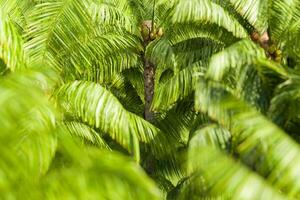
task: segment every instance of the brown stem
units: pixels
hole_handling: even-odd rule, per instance
[[[153,27],[152,27],[154,24],[152,20],[147,20],[142,23],[141,27],[143,39],[144,52],[142,56],[143,57],[144,67],[144,74],[143,72],[144,78],[144,91],[145,99],[144,97],[145,102],[144,113],[144,117],[147,121],[152,122],[153,122],[154,116],[152,111],[151,110],[151,106],[153,98],[154,92],[155,67],[154,65],[150,60],[150,59],[146,57],[145,52],[147,47],[151,40],[150,34],[152,33]]]
[[[147,20],[142,22],[141,27],[141,29],[142,33],[144,50],[142,56],[144,67],[143,78],[144,76],[144,98],[145,102],[144,111],[144,119],[151,123],[152,122],[154,121],[154,114],[151,110],[151,105],[153,100],[154,90],[155,70],[155,66],[151,61],[145,54],[148,44],[152,41],[151,34],[153,32],[153,28],[154,24],[152,20]],[[154,173],[155,165],[155,158],[150,154],[146,157],[145,162],[145,170],[150,174]]]
[[[154,64],[147,58],[144,55],[144,92],[145,98],[144,117],[145,119],[150,122],[153,122],[154,116],[152,111],[151,110],[151,106],[153,99],[154,91],[154,87],[155,69]]]

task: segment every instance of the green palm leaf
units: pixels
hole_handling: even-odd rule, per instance
[[[268,22],[268,1],[260,0],[230,0],[230,2],[238,13],[246,19],[256,30],[262,34],[266,31]]]
[[[80,145],[62,132],[60,135],[60,147],[61,161],[57,160],[54,160],[56,163],[46,176],[40,181],[33,192],[28,194],[29,199],[35,197],[35,199],[45,198],[46,199],[64,199],[68,198],[85,199],[93,198],[94,199],[109,199],[113,200],[118,199],[160,199],[161,193],[150,178],[148,178],[141,168],[129,158],[114,152],[101,150]]]
[[[254,64],[258,66],[263,66],[268,69],[275,72],[284,77],[287,76],[287,73],[283,67],[273,62],[267,60],[264,50],[249,40],[242,40],[234,44],[223,51],[214,55],[210,61],[209,68],[207,73],[207,77],[209,77],[217,81],[222,80],[223,76],[232,69],[239,71],[243,67],[250,64]]]
[[[162,136],[160,130],[141,118],[125,110],[118,100],[108,91],[98,84],[90,82],[76,81],[72,83],[64,85],[59,91],[58,96],[60,104],[67,111],[72,113],[75,117],[79,117],[83,122],[100,129],[102,132],[110,134],[113,139],[114,139],[124,147],[139,160],[139,141],[151,144],[151,141],[156,140],[156,137],[160,138]],[[166,149],[158,144],[154,144],[154,150],[161,152]]]
[[[23,40],[21,34],[15,24],[12,18],[9,17],[10,12],[14,11],[15,6],[15,2],[10,2],[2,0],[1,2],[0,0],[0,59],[2,59],[6,65],[6,67],[13,71],[22,66],[24,66],[25,60],[24,62],[24,57]]]
[[[299,113],[297,112],[299,107],[299,86],[300,88],[299,81],[299,77],[294,75],[292,77],[281,84],[276,88],[276,91],[271,103],[268,114],[269,118],[270,118],[279,125],[285,127],[289,124],[288,123],[293,121],[298,123],[299,119]]]
[[[295,23],[299,24],[300,17],[298,13],[299,13],[300,4],[299,1],[295,0],[272,0],[274,1],[270,1],[269,6],[270,13],[269,22],[269,26],[271,34],[271,38],[277,42],[280,42],[284,40],[284,36],[289,33],[290,27],[293,27],[294,22]]]
[[[1,183],[1,192],[0,197],[5,199],[14,195],[14,191],[21,189],[23,185],[29,185],[43,176],[47,171],[54,156],[57,143],[57,139],[54,133],[56,121],[60,118],[53,105],[48,99],[49,97],[44,94],[50,91],[56,81],[54,73],[43,73],[36,71],[28,71],[20,73],[15,73],[1,78],[0,89],[1,103],[0,114],[0,139],[1,143],[0,151],[1,155],[0,168],[0,173],[2,174]]]
[[[236,99],[217,84],[211,83],[206,83],[200,80],[197,86],[196,93],[196,108],[203,112],[207,112],[209,116],[216,120],[230,130],[233,135],[239,142],[239,144],[236,148],[237,153],[242,157],[260,148],[263,150],[259,154],[264,157],[263,161],[259,160],[255,160],[258,164],[257,171],[268,180],[268,182],[289,196],[298,197],[300,190],[300,183],[295,179],[300,163],[298,156],[300,150],[299,146],[280,129],[255,110],[244,103]]]
[[[193,74],[198,71],[201,71],[201,63],[199,66],[195,65],[186,68],[181,71],[176,75],[175,75],[165,83],[160,85],[155,91],[152,107],[153,110],[167,110],[178,101],[181,100],[189,95],[193,92]]]
[[[224,199],[288,199],[277,192],[260,177],[241,165],[215,149],[211,147],[200,144],[197,143],[197,135],[190,141],[189,156],[189,169],[191,177],[186,187],[188,187],[186,192],[190,193],[185,195],[193,198],[193,189],[200,187],[197,192],[201,191],[205,197]]]
[[[107,149],[111,149],[109,147],[103,139],[102,139],[100,134],[90,127],[82,123],[74,121],[70,122],[66,122],[64,123],[64,127],[69,131],[71,135],[77,136],[82,138],[96,145],[101,148]]]
[[[231,16],[220,6],[208,0],[196,0],[186,1],[180,0],[175,2],[174,13],[172,13],[172,23],[195,22],[210,23],[219,25],[219,26],[224,28],[230,32],[234,35],[239,38],[244,38],[248,36],[244,28],[240,25],[238,21]]]

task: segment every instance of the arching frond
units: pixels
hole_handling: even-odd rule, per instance
[[[231,134],[229,131],[223,128],[218,126],[215,124],[210,124],[197,130],[193,135],[191,144],[195,146],[209,146],[214,147],[225,150],[226,151],[230,151]],[[192,146],[190,147],[193,148]]]
[[[161,193],[152,180],[146,176],[146,175],[140,167],[130,159],[115,152],[101,150],[94,148],[87,148],[84,146],[76,144],[69,138],[61,135],[60,140],[61,148],[60,152],[62,159],[68,159],[60,163],[58,162],[39,183],[36,187],[36,190],[26,195],[30,197],[37,197],[34,199],[64,199],[68,198],[85,199],[91,198],[94,199],[108,199],[112,200],[119,199],[160,199]]]
[[[130,71],[124,71],[124,75],[129,81],[132,85],[136,91],[139,96],[141,101],[144,102],[144,79],[142,71],[138,69],[130,69]]]
[[[143,116],[144,108],[144,99],[142,95],[144,95],[143,80],[143,75],[135,69],[131,69],[129,74],[126,73],[127,71],[121,75],[123,79],[124,83],[123,81],[122,87],[114,87],[113,85],[109,87],[109,91],[116,97],[118,98],[118,99],[125,109],[139,116]]]
[[[180,199],[195,199],[194,194],[201,196],[201,190],[202,192],[202,196],[206,198],[209,197],[213,199],[255,199],[287,199],[275,190],[266,182],[260,177],[247,169],[240,164],[229,158],[224,154],[220,153],[218,150],[208,146],[199,145],[198,142],[194,142],[194,138],[190,141],[189,156],[189,163],[190,179],[183,194],[185,194],[185,198]]]
[[[223,51],[214,55],[211,59],[209,66],[208,72],[207,73],[207,77],[211,78],[217,81],[222,80],[222,77],[232,68],[237,70],[249,64],[262,65],[271,70],[283,76],[287,76],[287,72],[279,65],[273,62],[267,60],[264,50],[249,40],[243,40],[234,44]]]
[[[168,109],[175,103],[179,100],[181,100],[189,95],[193,92],[193,75],[195,72],[203,70],[201,65],[199,66],[194,65],[186,68],[181,71],[176,75],[175,75],[169,80],[165,83],[160,85],[156,90],[154,94],[154,97],[152,105],[152,109],[155,110],[166,110]]]
[[[186,22],[184,23],[198,22],[216,24],[224,28],[230,32],[234,35],[239,38],[244,38],[248,36],[244,28],[240,25],[238,21],[231,16],[220,6],[208,0],[193,0],[189,1],[179,0],[175,2],[174,13],[172,13],[172,23],[179,23]]]
[[[263,150],[260,152],[260,156],[264,156],[264,160],[255,160],[254,163],[257,163],[256,171],[266,178],[268,182],[289,196],[294,197],[299,196],[300,190],[300,182],[295,178],[299,172],[300,159],[298,157],[300,149],[298,145],[280,129],[255,110],[241,101],[236,99],[221,87],[211,82],[206,83],[202,80],[200,80],[196,88],[196,108],[203,112],[207,112],[209,116],[216,120],[230,130],[230,131],[239,143],[236,150],[241,157],[248,155],[252,152],[259,148]]]
[[[248,21],[256,30],[257,31],[262,34],[266,31],[268,24],[268,1],[262,0],[230,0],[230,2],[238,13]]]
[[[216,81],[220,81],[233,91],[236,96],[241,97],[248,102],[261,110],[266,111],[268,106],[268,102],[273,90],[275,83],[276,85],[275,77],[287,79],[288,74],[285,68],[279,64],[266,58],[264,50],[249,40],[243,40],[212,56],[206,76]]]
[[[223,50],[224,46],[224,44],[216,41],[211,40],[207,38],[194,38],[196,39],[191,39],[178,43],[173,46],[175,54],[176,54],[176,59],[178,64],[178,68],[181,69],[185,67],[201,61],[206,62],[213,54]],[[178,70],[175,69],[175,74]]]
[[[113,25],[118,26],[121,28],[125,28],[128,31],[132,33],[139,34],[138,32],[139,22],[137,17],[136,16],[137,13],[134,13],[134,11],[137,11],[132,9],[134,4],[136,6],[141,5],[139,4],[139,0],[134,2],[129,0],[100,0],[102,1],[96,0],[98,1],[89,1],[86,3],[87,9],[91,17],[92,21],[93,21],[97,24],[103,26],[107,25],[109,26]]]
[[[161,134],[159,129],[152,125],[148,122],[124,109],[118,100],[108,91],[99,85],[91,82],[86,82],[76,81],[72,83],[64,85],[60,90],[58,94],[59,101],[65,110],[70,112],[75,116],[79,118],[84,122],[99,129],[105,133],[107,133],[135,156],[138,161],[139,159],[139,141],[146,143],[150,143]],[[155,144],[153,147],[161,153],[163,148],[160,144]]]
[[[186,40],[201,38],[206,38],[211,40],[217,43],[222,44],[228,45],[233,43],[234,42],[238,41],[238,39],[233,35],[225,29],[217,26],[218,25],[211,24],[185,23],[177,23],[171,25],[173,26],[166,30],[166,36],[173,45],[182,42]]]
[[[180,146],[188,145],[187,144],[189,139],[189,135],[192,130],[196,127],[209,120],[203,115],[196,113],[193,109],[194,105],[192,101],[189,101],[189,98],[186,98],[185,100],[178,102],[176,106],[175,106],[171,109],[165,112],[164,112],[156,117],[156,126],[157,126],[163,131],[171,138],[171,137],[175,138],[176,143]]]
[[[96,145],[101,148],[110,149],[109,147],[106,143],[101,137],[101,134],[97,133],[95,130],[88,126],[82,123],[74,121],[70,121],[72,122],[65,122],[63,126],[69,131],[71,135],[80,137],[91,143]]]
[[[98,34],[87,41],[74,44],[70,49],[66,49],[64,53],[60,55],[59,62],[62,61],[69,60],[70,65],[73,66],[71,69],[67,69],[67,73],[74,73],[74,66],[77,70],[77,76],[80,77],[83,75],[87,77],[90,77],[98,82],[103,83],[111,81],[112,77],[124,70],[141,65],[141,60],[137,54],[141,48],[138,40],[125,32],[118,32],[115,30],[111,30],[111,32],[104,33],[103,35]],[[78,58],[85,58],[79,61]],[[59,64],[63,66],[63,62]]]
[[[285,83],[280,84],[276,90],[275,96],[273,98],[269,109],[268,116],[270,118],[276,123],[281,126],[285,127],[287,126],[289,122],[293,121],[298,122],[299,120],[299,112],[298,112],[300,104],[299,103],[299,98],[300,92],[299,94],[300,81],[298,76],[293,76],[293,77],[284,82]]]
[[[281,42],[284,41],[283,35],[284,36],[287,34],[292,34],[290,33],[289,33],[290,27],[293,27],[293,24],[297,23],[299,24],[300,17],[299,14],[300,9],[300,5],[299,1],[295,0],[273,0],[269,2],[270,17],[269,18],[269,27],[272,39],[277,42]]]
[[[44,61],[53,65],[64,73],[71,80],[77,79],[82,76],[87,76],[102,82],[110,81],[111,77],[125,69],[138,65],[139,61],[138,54],[142,49],[139,38],[121,26],[124,23],[116,24],[101,24],[101,29],[95,17],[96,12],[88,9],[104,9],[103,14],[112,12],[107,6],[114,8],[114,5],[103,2],[94,6],[93,2],[73,1],[63,2],[65,1],[46,1],[35,6],[35,10],[31,11],[30,20],[30,24],[28,34],[29,40],[26,44],[26,49],[30,57],[33,62]],[[45,17],[42,13],[48,13]]]
[[[29,22],[30,23],[28,33],[29,40],[26,45],[26,49],[33,62],[42,61],[49,61],[55,64],[55,63],[52,59],[63,49],[68,47],[75,42],[85,38],[78,38],[91,31],[91,23],[88,16],[85,8],[82,1],[63,1],[61,0],[57,1],[53,1],[49,0],[43,2],[36,5],[33,11],[31,11]]]
[[[1,192],[0,197],[5,199],[14,195],[14,191],[21,189],[23,185],[28,185],[45,175],[54,156],[57,142],[56,136],[54,132],[56,120],[60,118],[53,105],[45,94],[52,86],[52,81],[55,74],[48,75],[37,71],[27,71],[20,73],[15,73],[1,78],[0,85],[0,121],[1,125],[0,130],[0,152],[1,156],[0,165],[0,172],[2,176]]]
[[[24,67],[25,62],[24,61],[24,57],[23,40],[21,34],[16,26],[16,25],[13,20],[9,17],[10,12],[13,10],[15,5],[14,2],[9,2],[6,0],[2,0],[0,3],[0,59],[2,59],[6,65],[6,67],[13,71],[17,69],[17,68]]]

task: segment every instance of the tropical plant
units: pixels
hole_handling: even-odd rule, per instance
[[[0,198],[5,199],[234,199],[300,199],[300,151],[298,131],[300,124],[299,102],[300,80],[300,1],[295,0],[84,0],[0,0],[0,143]]]

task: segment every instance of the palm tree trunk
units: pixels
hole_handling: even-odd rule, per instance
[[[141,29],[142,28],[143,43],[144,49],[143,57],[144,67],[144,74],[143,72],[144,78],[144,93],[145,97],[144,98],[145,102],[144,113],[144,117],[147,121],[152,122],[153,122],[154,116],[152,111],[151,110],[151,106],[153,98],[154,92],[155,67],[154,65],[150,60],[150,59],[146,57],[145,52],[148,45],[151,40],[150,33],[151,35],[153,23],[152,20],[147,20],[142,23]]]
[[[151,106],[153,99],[154,92],[155,74],[155,66],[151,61],[145,54],[148,45],[151,41],[151,39],[150,35],[152,31],[153,21],[151,20],[147,20],[142,22],[141,28],[143,39],[143,44],[144,50],[142,56],[144,66],[143,78],[144,76],[144,99],[145,103],[144,110],[144,119],[151,123],[152,122],[154,121],[154,114],[151,110]],[[154,157],[150,154],[146,157],[145,162],[145,166],[144,167],[148,174],[153,174],[155,166],[155,161]]]
[[[153,98],[154,92],[154,83],[155,73],[155,69],[154,65],[148,58],[144,57],[144,93],[145,97],[144,98],[145,102],[144,113],[144,117],[147,121],[152,122],[154,117],[153,113],[151,110],[151,106]]]

